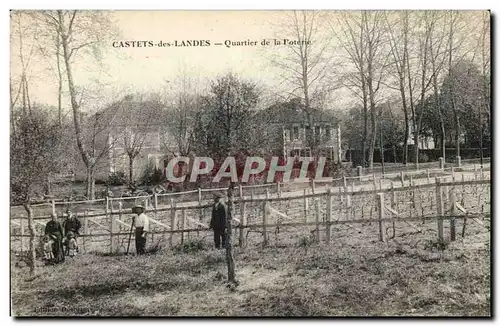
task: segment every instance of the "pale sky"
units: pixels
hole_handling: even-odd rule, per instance
[[[207,85],[206,81],[230,71],[276,91],[282,84],[276,68],[272,67],[267,59],[272,51],[281,51],[285,48],[275,46],[265,48],[260,44],[263,39],[273,39],[276,35],[276,25],[282,18],[283,12],[275,11],[153,11],[116,11],[112,13],[121,35],[105,44],[106,55],[100,67],[91,56],[77,58],[74,65],[74,79],[77,86],[89,88],[95,93],[99,93],[98,97],[112,98],[130,91],[161,91],[167,80],[174,82],[180,73],[201,80],[201,85]],[[45,59],[40,57],[33,57],[29,72],[31,101],[57,105],[57,83],[54,58]],[[212,46],[184,47],[145,47],[113,48],[113,41],[135,41],[169,42],[187,40],[209,40]],[[11,42],[12,76],[18,75],[17,66],[19,49],[15,41]],[[233,46],[231,48],[213,43],[223,43],[227,40],[243,42],[248,40],[257,42],[257,46]],[[82,104],[91,106],[95,103],[90,100]],[[105,85],[97,87],[96,80]],[[69,108],[69,102],[66,97],[65,103]]]
[[[274,39],[278,33],[277,28],[285,12],[281,11],[113,11],[112,16],[121,35],[108,41],[104,46],[105,55],[101,64],[90,56],[78,57],[75,61],[73,70],[75,85],[85,88],[86,95],[82,105],[83,110],[95,110],[130,92],[162,92],[169,85],[173,85],[181,74],[200,80],[201,86],[206,86],[206,82],[230,71],[267,87],[275,92],[285,91],[278,69],[270,65],[269,57],[287,51],[284,46],[272,46],[264,47],[260,44],[263,39]],[[55,57],[34,56],[30,63],[28,73],[30,88],[31,101],[57,106],[57,79],[55,71]],[[113,42],[126,41],[151,41],[156,44],[161,41],[172,43],[176,40],[210,40],[211,46],[183,47],[143,47],[113,48]],[[336,109],[349,107],[355,100],[351,93],[345,89],[336,92],[333,101],[329,104],[329,108]],[[11,43],[11,72],[14,81],[19,74],[19,51],[17,42],[13,39]],[[257,41],[257,46],[234,46],[230,48],[214,44],[226,41]],[[325,24],[319,32],[328,33],[330,27]],[[69,98],[65,95],[64,106],[69,109]],[[67,82],[63,90],[67,92]]]

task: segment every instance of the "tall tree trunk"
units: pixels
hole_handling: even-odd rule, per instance
[[[405,131],[403,149],[403,164],[406,165],[408,161],[408,151],[409,131],[409,121],[408,112],[406,111],[404,112],[405,126]]]
[[[367,160],[366,159],[366,146],[368,135],[368,110],[366,94],[366,90],[363,90],[363,129],[362,150],[362,159],[363,161],[361,166],[366,167]]]
[[[87,171],[86,190],[86,195],[88,199],[93,200],[95,197],[95,167],[91,166],[87,167]]]
[[[34,224],[33,213],[32,208],[29,203],[29,198],[28,201],[25,203],[23,205],[28,215],[29,241],[28,262],[30,270],[30,275],[33,276],[36,274],[36,240],[35,236],[36,232]]]
[[[456,157],[459,157],[460,155],[460,124],[459,117],[458,113],[456,109],[453,110],[454,114],[454,119],[456,131],[455,134],[455,141],[456,153]],[[453,107],[456,105],[452,104],[452,106]],[[452,103],[454,102],[453,98],[452,100]]]
[[[230,283],[237,284],[235,277],[235,269],[232,250],[232,220],[233,202],[234,182],[231,182],[227,192],[228,199],[227,212],[226,226],[227,230],[226,243],[226,255],[228,271],[228,282]]]
[[[133,184],[134,179],[133,178],[134,161],[135,157],[134,156],[129,154],[128,156],[129,160],[129,183],[132,184]]]
[[[77,144],[84,163],[87,168],[87,191],[86,196],[90,199],[94,199],[94,187],[91,185],[95,184],[93,173],[89,174],[89,172],[93,170],[92,164],[90,161],[90,156],[86,149],[84,144],[81,126],[79,105],[76,99],[76,92],[73,79],[70,61],[70,56],[67,32],[64,26],[64,18],[61,10],[58,10],[58,15],[60,27],[61,44],[63,49],[64,62],[65,64],[68,82],[68,86],[70,95],[70,100],[73,113],[73,119]]]
[[[370,107],[371,127],[371,134],[369,152],[369,167],[373,169],[373,159],[376,142],[377,125],[376,120],[376,112],[375,95],[373,87],[373,67],[372,63],[373,57],[372,48],[369,44],[368,72],[367,85],[368,86]]]
[[[455,131],[455,137],[456,157],[460,156],[460,124],[454,96],[454,87],[453,83],[450,87],[451,106],[454,117]],[[451,78],[452,74],[453,41],[454,31],[455,17],[452,16],[454,15],[453,11],[449,13],[451,14],[450,21],[450,28],[448,38],[448,74]]]
[[[61,36],[57,35],[56,52],[57,63],[58,81],[58,121],[59,125],[62,125],[62,93],[63,79],[60,62],[60,37]]]

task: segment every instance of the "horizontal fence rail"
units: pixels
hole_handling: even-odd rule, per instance
[[[357,224],[375,223],[379,228],[370,233],[379,234],[380,240],[385,241],[387,228],[384,224],[392,222],[404,223],[416,230],[423,228],[410,223],[417,221],[428,224],[432,221],[438,221],[438,238],[443,239],[444,221],[453,221],[454,229],[458,220],[463,222],[463,230],[468,219],[477,220],[478,216],[484,216],[490,212],[490,190],[491,184],[489,171],[471,168],[444,174],[436,172],[433,177],[428,170],[419,177],[407,176],[404,180],[376,178],[369,181],[343,183],[347,178],[338,179],[340,185],[336,186],[330,181],[298,190],[284,191],[286,184],[282,184],[276,193],[263,186],[263,192],[252,194],[236,191],[233,203],[234,228],[239,245],[244,246],[248,241],[265,243],[292,241],[298,237],[312,236],[317,240],[332,241],[332,228],[339,226],[355,229]],[[137,199],[146,200],[151,231],[148,235],[148,245],[175,245],[193,239],[200,239],[212,236],[208,227],[211,214],[212,202],[201,196],[204,191],[187,191],[188,198],[158,195],[119,199],[109,198],[104,201],[104,208],[93,210],[87,208],[82,212],[78,212],[78,218],[82,221],[83,233],[80,239],[84,251],[124,251],[128,242],[133,215],[131,209]],[[27,250],[28,228],[26,216],[11,215],[11,245],[14,250]],[[51,215],[35,215],[33,219],[37,237],[41,236]],[[54,209],[54,201],[48,208]],[[207,189],[206,194],[214,189]]]

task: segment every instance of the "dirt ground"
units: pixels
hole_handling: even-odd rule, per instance
[[[420,232],[403,223],[397,225],[394,238],[385,243],[379,241],[374,225],[343,226],[333,230],[331,244],[315,244],[306,236],[290,236],[279,246],[275,243],[263,248],[254,242],[246,248],[235,248],[236,275],[239,285],[235,288],[227,287],[226,276],[225,250],[210,249],[209,237],[202,242],[190,242],[146,256],[113,256],[85,254],[55,266],[40,266],[36,277],[28,277],[28,269],[13,256],[11,265],[13,314],[19,316],[281,316],[490,316],[490,267],[490,242],[489,220],[468,221],[465,239],[459,235],[453,243],[440,243],[436,241],[435,222],[426,222],[426,227],[419,224]]]

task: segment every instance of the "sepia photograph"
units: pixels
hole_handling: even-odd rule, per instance
[[[478,10],[11,10],[9,28],[10,111],[8,123],[10,154],[9,217],[10,317],[492,317],[491,184],[492,130],[491,11]]]

